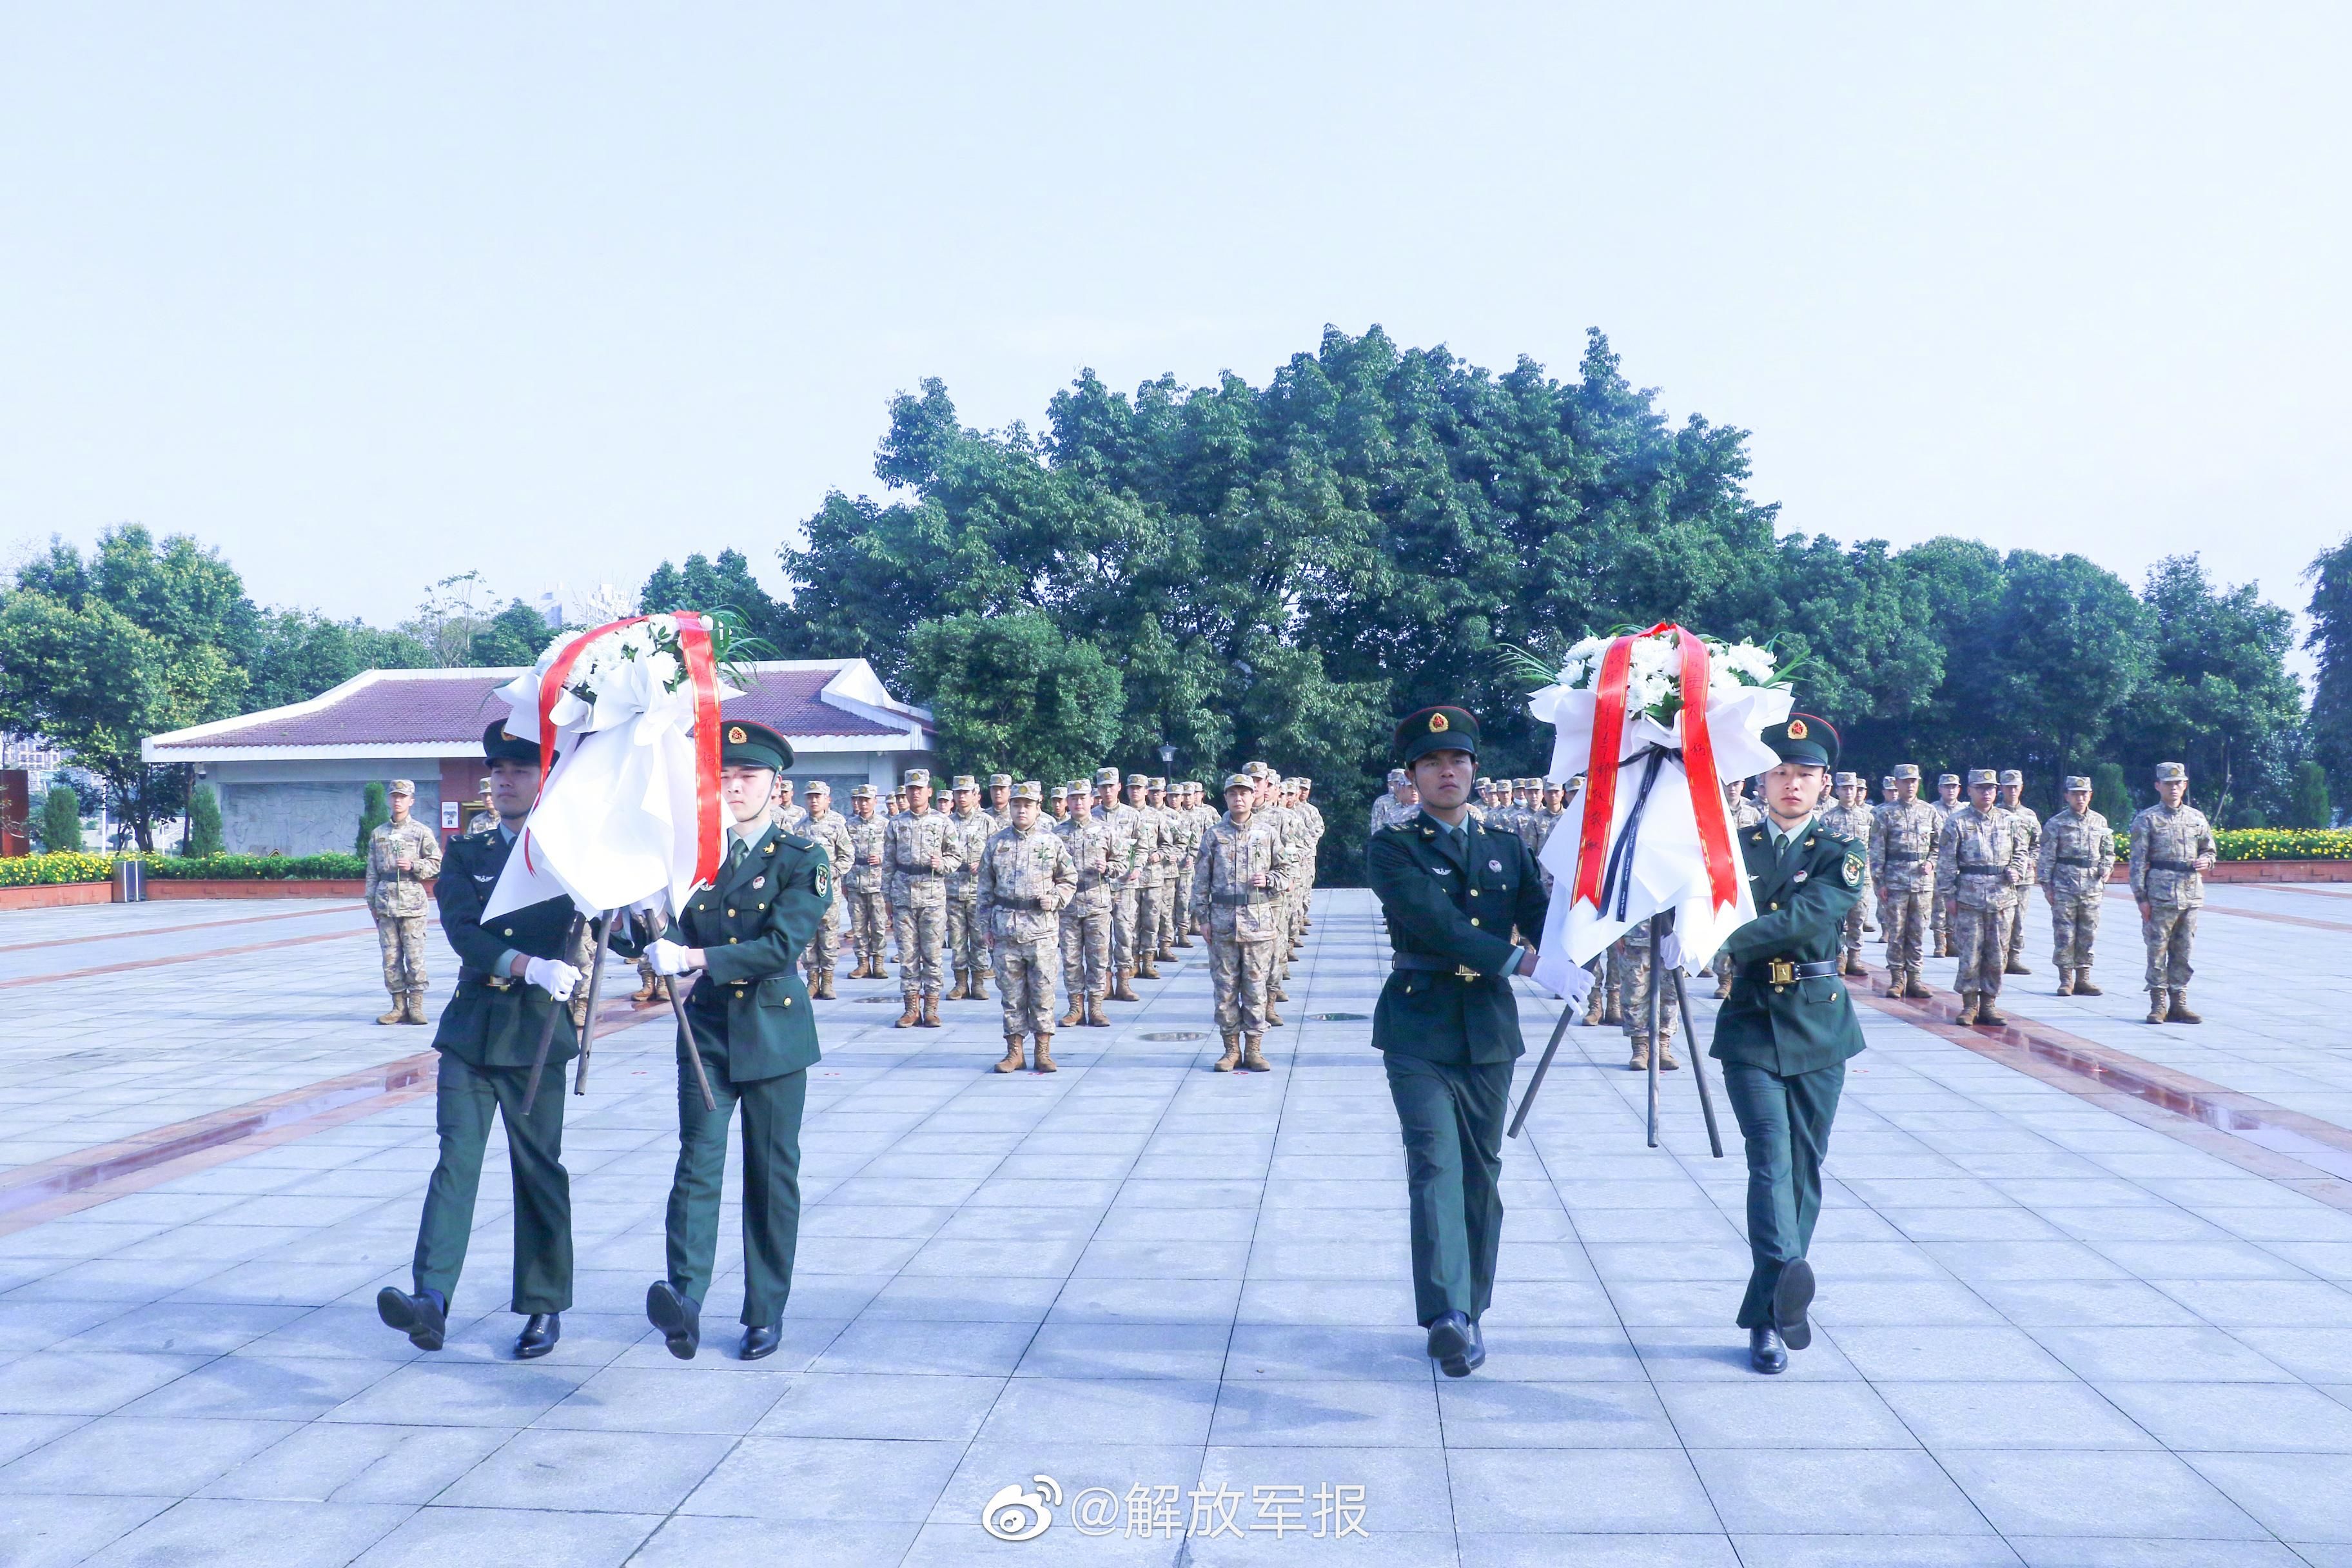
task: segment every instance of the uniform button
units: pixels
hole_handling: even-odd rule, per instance
[[[1772,901],[1768,906],[1769,910],[1775,910],[1779,908],[1777,901]]]
[[[734,909],[730,908],[726,910],[726,914],[730,917],[734,917],[737,911]]]
[[[511,938],[514,934],[512,928],[504,928],[501,933],[506,937]]]
[[[783,1006],[789,1008],[792,1005],[792,999],[788,995],[783,1002]]]
[[[740,942],[740,938],[731,936],[728,939],[730,944],[734,944]]]
[[[1473,888],[1470,891],[1469,896],[1474,898],[1478,896],[1478,890]]]
[[[1480,922],[1477,917],[1472,917],[1470,922],[1475,926],[1478,925]]]
[[[1784,992],[1786,988],[1785,985],[1776,984],[1772,987],[1776,994]]]

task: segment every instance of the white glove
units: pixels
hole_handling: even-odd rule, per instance
[[[650,943],[645,950],[646,956],[658,974],[674,976],[688,972],[687,958],[689,949],[681,944],[664,939],[658,939]]]
[[[524,977],[527,983],[545,989],[556,1003],[567,1002],[583,976],[582,970],[562,960],[530,957],[527,962]]]

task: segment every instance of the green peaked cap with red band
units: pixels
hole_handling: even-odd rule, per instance
[[[1409,769],[1417,758],[1433,751],[1454,750],[1475,755],[1480,746],[1478,720],[1465,709],[1455,705],[1438,705],[1418,710],[1401,721],[1394,732],[1394,746],[1401,763]]]

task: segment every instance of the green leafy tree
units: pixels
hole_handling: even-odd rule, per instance
[[[310,609],[278,608],[263,612],[258,624],[257,645],[249,667],[250,707],[261,709],[303,701],[373,668],[416,668],[432,664],[431,651],[415,637],[406,632],[381,630],[360,620],[335,621]]]
[[[2199,795],[2212,802],[2216,821],[2234,821],[2233,806],[2248,803],[2267,809],[2284,783],[2264,765],[2284,751],[2303,716],[2301,689],[2284,663],[2294,637],[2291,615],[2261,600],[2252,584],[2220,589],[2196,555],[2167,558],[2150,569],[2141,597],[2150,616],[2153,664],[2148,679],[2119,713],[2113,745],[2134,777],[2145,777],[2158,760],[2187,763]]]
[[[84,842],[80,805],[76,793],[69,785],[52,784],[45,798],[37,830],[42,848],[48,852],[80,850]]]
[[[106,532],[89,560],[62,542],[19,571],[15,586],[0,601],[0,726],[47,737],[102,783],[142,850],[152,852],[153,821],[178,812],[187,783],[181,770],[148,768],[140,747],[147,736],[233,714],[241,708],[248,683],[240,659],[254,648],[257,618],[235,573],[213,552],[181,536],[156,542],[144,528],[128,525]]]
[[[472,634],[468,643],[467,662],[474,667],[529,666],[534,662],[553,636],[544,616],[517,598]]]
[[[183,847],[185,856],[197,857],[221,854],[224,848],[221,814],[216,794],[210,784],[195,784],[189,794],[187,834]]]
[[[2286,818],[2286,826],[2301,828],[2327,828],[2332,826],[2334,811],[2326,770],[2317,760],[2306,759],[2298,764],[2294,772],[2291,803]]]
[[[2313,757],[2326,772],[2334,797],[2352,798],[2352,535],[2316,556],[2303,576],[2313,586],[2308,610],[2312,625],[2304,645],[2315,655],[2318,674],[2308,713]]]
[[[722,549],[714,559],[695,552],[677,566],[665,561],[650,574],[639,595],[638,613],[650,614],[685,610],[709,611],[730,609],[740,617],[742,635],[765,641],[782,658],[799,657],[810,639],[792,607],[776,600],[755,580],[747,558],[735,549]]]
[[[999,766],[1040,782],[1067,780],[1108,754],[1118,735],[1123,702],[1120,675],[1092,644],[1067,639],[1042,614],[1033,613],[989,618],[968,613],[921,624],[910,638],[913,672],[925,689],[933,691],[939,748],[958,770],[984,773]]]
[[[2093,808],[2106,818],[2111,827],[2118,831],[2127,828],[2137,813],[2134,797],[2126,784],[2123,768],[2111,761],[2094,764],[2089,774],[2093,782]]]
[[[371,781],[364,786],[362,806],[355,837],[354,853],[364,856],[368,851],[370,840],[374,830],[390,820],[386,785],[380,782]]]

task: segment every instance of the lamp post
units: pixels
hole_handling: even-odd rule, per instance
[[[1163,764],[1163,769],[1172,768],[1173,760],[1177,752],[1177,748],[1171,743],[1163,742],[1158,749],[1160,757]]]

